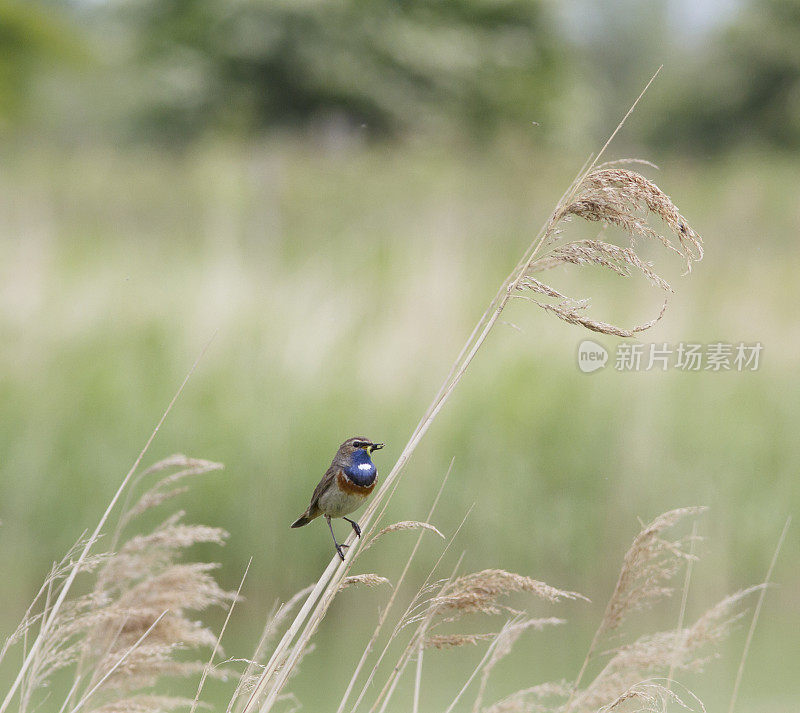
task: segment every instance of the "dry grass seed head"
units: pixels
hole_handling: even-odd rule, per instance
[[[175,454],[149,467],[137,479],[137,483],[147,476],[173,468],[180,469],[175,472],[163,477],[144,493],[130,509],[126,509],[121,519],[120,526],[123,527],[141,514],[186,491],[188,486],[171,487],[177,483],[188,478],[223,469],[224,465],[220,463],[200,459],[190,458],[182,454]]]
[[[733,609],[747,596],[761,589],[763,584],[738,592],[725,598],[705,612],[693,625],[677,631],[673,630],[642,636],[631,644],[619,647],[611,652],[611,658],[593,681],[576,696],[570,710],[590,713],[602,708],[607,710],[621,703],[627,692],[636,692],[645,675],[665,672],[670,669],[678,671],[702,671],[706,663],[715,656],[714,649],[728,636],[734,625],[741,617],[743,613],[735,613]],[[652,693],[654,689],[646,689]]]
[[[423,529],[428,530],[436,534],[444,540],[444,535],[434,526],[430,523],[418,521],[400,521],[382,529],[361,548],[362,552],[370,548],[378,539],[387,534],[400,531],[414,529]]]
[[[587,599],[583,595],[573,592],[561,590],[525,576],[497,569],[488,569],[479,572],[461,576],[446,586],[442,593],[431,600],[431,605],[437,612],[448,615],[450,621],[465,614],[477,612],[488,614],[497,614],[503,610],[510,611],[507,607],[498,605],[497,600],[500,596],[515,592],[529,592],[549,602],[554,602],[564,599]]]
[[[479,642],[493,640],[497,634],[491,633],[484,634],[463,634],[441,635],[432,635],[425,638],[423,645],[424,648],[446,649],[459,647],[467,645],[477,645]]]
[[[648,711],[652,713],[664,713],[671,702],[688,711],[696,711],[700,713],[705,713],[706,709],[700,700],[694,694],[687,690],[688,695],[684,697],[691,700],[696,707],[691,706],[673,690],[666,685],[668,681],[661,682],[652,680],[638,682],[622,693],[616,700],[600,709],[599,713],[606,713],[613,710],[628,710],[631,704],[636,705],[635,712]]]
[[[553,699],[558,700],[565,699],[570,693],[570,688],[567,681],[548,682],[517,691],[502,699],[486,709],[484,713],[549,713],[557,707]]]
[[[516,286],[518,292],[531,292],[560,300],[556,305],[532,300],[539,306],[571,324],[582,326],[592,331],[623,337],[630,337],[651,327],[663,316],[667,303],[654,319],[631,328],[625,328],[587,317],[588,300],[574,300],[533,277],[535,273],[564,264],[600,266],[624,277],[630,276],[634,270],[640,272],[651,284],[667,292],[672,292],[671,285],[654,271],[652,264],[641,259],[635,250],[636,240],[640,238],[655,240],[682,258],[688,273],[693,261],[701,260],[703,253],[701,239],[679,212],[670,198],[651,181],[631,170],[606,165],[591,172],[579,182],[571,199],[560,205],[552,215],[543,240],[544,245],[553,245],[561,236],[561,226],[574,216],[592,222],[614,225],[630,235],[631,246],[626,248],[597,240],[577,240],[558,246],[545,255],[529,262]],[[673,241],[649,225],[647,219],[650,214],[658,215],[678,241]]]
[[[190,708],[194,701],[188,698],[146,695],[138,695],[109,703],[93,709],[93,713],[166,713],[170,711]],[[201,708],[211,708],[206,704],[201,704]]]
[[[343,579],[339,587],[340,591],[354,585],[363,585],[369,587],[374,587],[386,584],[391,585],[390,581],[386,578],[373,573],[365,573],[367,574],[354,575],[346,577]]]
[[[664,540],[660,536],[663,531],[673,526],[684,517],[705,512],[704,506],[678,509],[662,514],[639,532],[625,556],[618,580],[600,626],[600,635],[618,627],[629,612],[648,606],[658,599],[669,594],[672,590],[664,585],[676,572],[682,561],[690,556],[684,548],[687,538],[672,541]]]

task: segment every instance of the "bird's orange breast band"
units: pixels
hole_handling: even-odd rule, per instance
[[[367,496],[371,493],[375,486],[377,479],[372,482],[369,486],[360,486],[350,481],[340,469],[336,477],[339,488],[344,492],[348,494],[355,494],[363,496]]]

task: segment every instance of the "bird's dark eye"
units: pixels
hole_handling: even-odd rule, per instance
[[[363,448],[365,447],[369,444],[363,441],[356,441],[353,443],[353,447],[358,448]]]

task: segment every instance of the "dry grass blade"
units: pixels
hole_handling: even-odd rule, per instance
[[[354,585],[363,585],[369,587],[374,587],[386,584],[391,585],[390,581],[387,578],[371,573],[349,576],[343,579],[340,585],[340,591]]]
[[[414,654],[420,655],[424,652],[423,643],[428,634],[435,611],[429,605],[426,614],[419,618],[419,622],[415,632],[405,647],[373,705],[370,709],[370,713],[374,713],[380,705],[380,713],[385,712],[396,689],[398,683]],[[461,563],[461,556],[458,560],[449,577],[438,584],[439,594],[452,582]],[[365,684],[359,697],[352,709],[352,713],[356,711],[369,683],[369,679]],[[415,597],[403,618],[407,616],[417,597]],[[398,624],[394,633],[398,631],[402,624]],[[441,560],[441,555],[434,568],[436,568]],[[448,544],[448,545],[455,539],[455,533]],[[435,585],[430,585],[431,592]],[[378,664],[376,663],[373,672]]]
[[[689,589],[694,561],[695,561],[694,550],[697,537],[697,524],[696,521],[693,525],[690,545],[689,556],[687,563],[678,621],[677,627],[676,640],[678,640],[678,634],[683,628]],[[677,662],[677,656],[678,652],[676,651],[670,666],[669,672],[667,678],[667,688],[669,688],[672,680]]]
[[[252,563],[252,556],[248,562],[239,585],[235,594],[230,603],[226,617],[208,661],[203,671],[194,700],[193,700],[190,713],[194,713],[199,704],[200,696],[205,682],[211,670],[212,665],[219,646],[228,624],[235,605],[239,600],[242,588]]]
[[[761,590],[754,613],[747,635],[736,677],[734,685],[728,713],[733,713],[737,698],[739,688],[742,679],[748,652],[751,644],[762,606],[767,586],[769,585],[776,562],[791,522],[791,517],[788,517],[780,536],[765,578],[763,587]]]
[[[280,605],[275,605],[267,618],[267,622],[251,659],[247,661],[247,666],[244,672],[240,677],[235,690],[226,709],[226,713],[230,713],[237,704],[244,705],[239,699],[243,692],[251,692],[255,686],[259,677],[258,670],[264,668],[263,663],[266,648],[269,643],[276,635],[290,614],[301,600],[308,595],[313,588],[313,584],[294,594],[288,601]]]
[[[424,581],[395,626],[382,650],[373,665],[351,709],[351,713],[357,711],[394,639],[405,625],[421,597],[443,586],[443,582],[432,582],[433,577],[470,514],[470,507],[459,525],[447,541],[435,564],[429,571]],[[391,673],[371,711],[375,709],[384,695],[393,688],[405,665],[402,657]],[[378,624],[367,648],[373,645],[399,589],[395,588],[386,607],[381,613]],[[366,659],[362,656],[336,713],[341,713],[344,709],[353,687],[358,673]],[[403,570],[400,581],[405,577],[425,531],[421,531]],[[452,468],[453,459],[450,465],[434,502],[428,514],[428,520],[432,516]],[[405,653],[410,653],[412,640]],[[423,634],[420,632],[416,644]],[[460,566],[460,559],[454,571]]]
[[[60,592],[63,581],[69,574],[75,565],[75,560],[87,541],[79,539],[70,549],[60,562],[53,564],[49,573],[27,609],[16,629],[4,642],[0,652],[0,663],[4,658],[7,652],[11,647],[27,636],[29,631],[43,620],[50,613],[50,607],[45,603],[43,612],[33,613],[43,596],[49,596],[53,592]],[[85,557],[79,565],[79,573],[83,574],[92,572],[109,559],[111,555],[104,553]]]
[[[367,659],[371,652],[396,599],[398,591],[404,582],[413,560],[421,544],[425,529],[420,530],[415,543],[408,557],[401,573],[385,607],[380,612],[377,623],[369,640],[353,672],[335,713],[343,712]],[[453,468],[454,458],[451,458],[450,463],[428,512],[427,521],[432,518]],[[379,662],[387,650],[385,648],[379,658]],[[370,674],[370,679],[374,674],[376,666]]]
[[[494,651],[483,668],[478,694],[473,705],[473,713],[478,713],[481,707],[490,675],[495,666],[504,658],[510,654],[515,643],[524,632],[530,629],[540,631],[547,626],[553,626],[565,623],[563,619],[553,617],[525,619],[513,622],[502,630],[498,635]]]
[[[492,657],[499,641],[507,627],[511,624],[507,623],[494,639],[482,658],[460,690],[445,711],[445,713],[451,713],[478,674],[487,664]]]

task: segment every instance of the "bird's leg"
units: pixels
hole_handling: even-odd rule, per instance
[[[337,541],[334,533],[332,528],[331,519],[329,515],[325,515],[335,546],[337,552],[342,561],[344,561],[345,557],[342,549],[348,547],[347,545],[340,545]]]
[[[343,517],[343,519],[350,523],[354,531],[359,538],[361,537],[361,529],[358,523],[346,517]]]

